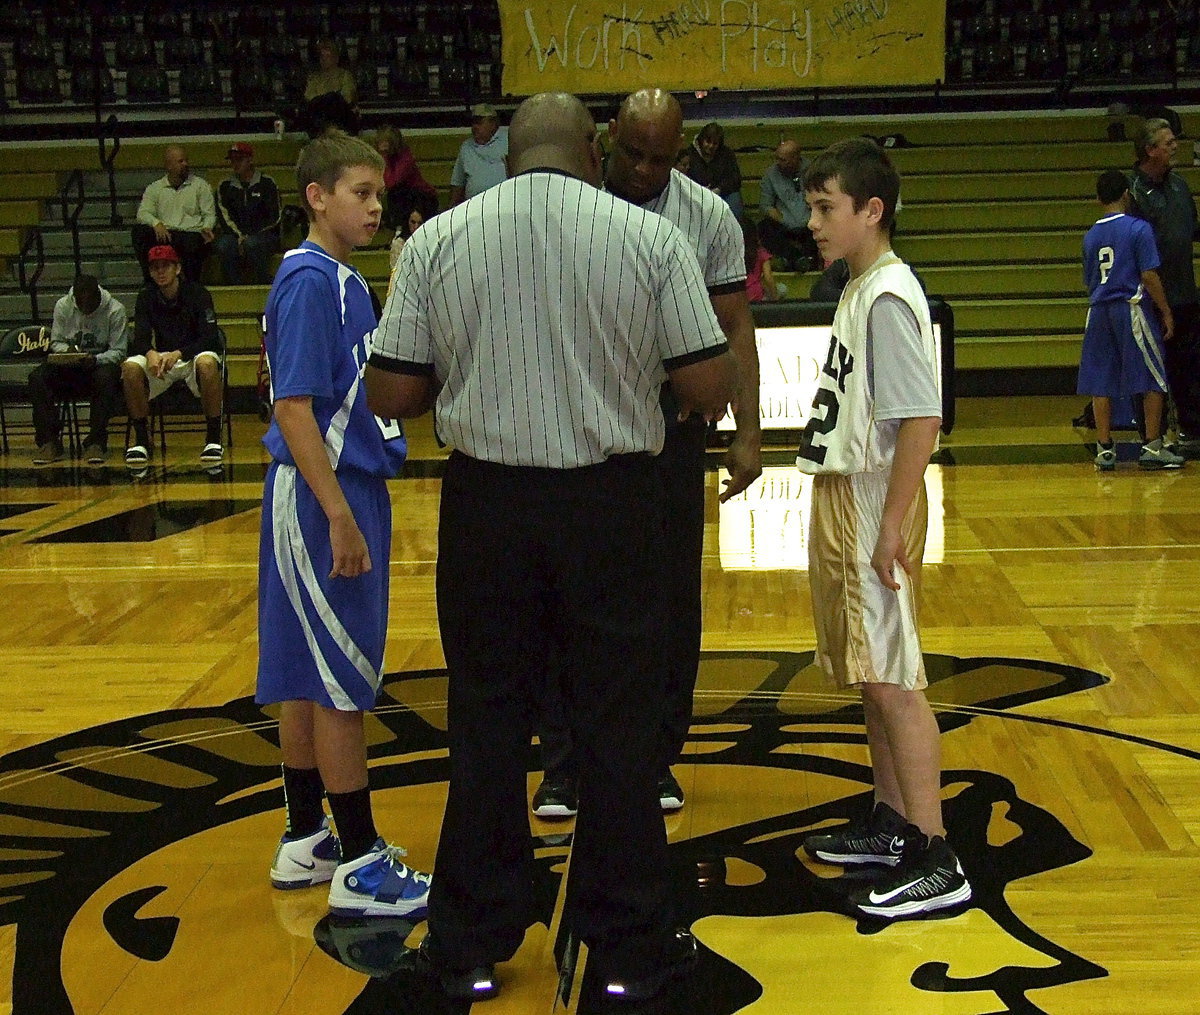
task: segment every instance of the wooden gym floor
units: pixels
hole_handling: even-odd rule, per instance
[[[803,557],[804,491],[782,445],[749,495],[718,509],[712,472],[705,558],[705,651],[687,760],[675,770],[689,796],[685,810],[667,818],[675,876],[702,953],[696,976],[651,1009],[696,1014],[983,1015],[1010,1013],[1179,1015],[1199,1011],[1200,825],[1200,616],[1200,463],[1174,474],[1142,474],[1127,460],[1112,475],[1093,472],[1087,435],[1070,428],[1080,399],[962,400],[957,423],[929,477],[934,525],[924,575],[923,627],[934,701],[943,732],[947,818],[976,895],[964,914],[877,928],[841,915],[848,878],[797,857],[800,835],[852,813],[868,788],[860,711],[812,672],[812,626]],[[193,458],[195,438],[174,436],[169,458],[132,482],[122,466],[32,468],[22,444],[4,460],[0,492],[0,572],[8,611],[0,647],[9,704],[0,717],[0,965],[0,1012],[27,1015],[431,1013],[461,1011],[430,996],[402,945],[420,940],[424,927],[327,919],[322,889],[274,893],[266,877],[282,814],[272,718],[253,705],[257,535],[263,464],[258,420],[239,419],[230,463],[208,475]],[[424,421],[412,427],[412,468],[393,485],[395,517],[388,679],[370,727],[378,825],[421,867],[431,867],[445,790],[444,679],[434,606],[434,552],[440,454]],[[571,826],[530,820],[550,892],[515,961],[500,968],[503,994],[477,1008],[492,1015],[554,1011],[557,982],[552,959]],[[584,953],[558,1011],[591,1012]],[[540,774],[531,749],[530,793]]]

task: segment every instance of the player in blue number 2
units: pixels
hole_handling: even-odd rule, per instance
[[[1129,206],[1128,181],[1123,171],[1107,170],[1097,180],[1097,196],[1104,214],[1088,231],[1083,242],[1083,273],[1090,301],[1076,391],[1092,396],[1098,443],[1094,464],[1099,471],[1113,471],[1117,456],[1111,435],[1112,399],[1143,395],[1146,441],[1139,458],[1139,466],[1146,470],[1179,469],[1185,459],[1164,445],[1161,433],[1167,378],[1162,341],[1171,339],[1175,322],[1157,271],[1161,262],[1150,223],[1126,213]],[[1160,314],[1162,338],[1154,315],[1143,303],[1148,294]]]
[[[391,508],[386,482],[402,467],[407,446],[398,422],[380,420],[368,410],[363,378],[376,317],[367,283],[347,262],[354,247],[368,243],[380,225],[383,159],[365,143],[336,132],[309,143],[297,163],[298,187],[311,224],[308,240],[285,255],[266,305],[266,347],[270,365],[274,417],[264,441],[272,457],[264,489],[259,575],[259,665],[256,701],[280,706],[279,729],[287,823],[270,871],[272,885],[286,890],[330,881],[329,908],[342,915],[422,918],[426,912],[430,878],[408,867],[376,831],[370,800],[363,715],[374,705],[382,677],[387,618]],[[327,795],[337,834],[331,832],[321,799]]]
[[[810,227],[825,260],[846,259],[851,276],[835,312],[830,346],[797,457],[798,468],[814,475],[809,537],[809,568],[819,665],[842,687],[857,687],[862,695],[874,785],[873,807],[851,826],[814,833],[804,840],[805,851],[822,862],[880,868],[882,873],[848,899],[856,914],[885,919],[910,917],[965,904],[972,890],[946,836],[941,807],[940,733],[923,688],[927,685],[918,631],[916,599],[927,524],[924,472],[936,443],[942,414],[937,353],[927,301],[912,271],[891,251],[890,232],[899,193],[899,179],[886,153],[871,140],[859,138],[836,143],[814,159],[804,176],[805,197],[811,209]]]

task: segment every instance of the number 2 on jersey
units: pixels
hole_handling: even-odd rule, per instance
[[[1109,246],[1102,246],[1098,252],[1098,260],[1100,275],[1100,285],[1106,284],[1114,263],[1115,257],[1115,252],[1113,247]]]
[[[812,410],[809,420],[801,434],[798,455],[817,464],[823,464],[828,448],[817,443],[817,438],[829,434],[836,426],[839,413],[839,401],[837,392],[826,388],[819,388],[814,396]],[[829,350],[821,372],[837,383],[839,391],[845,392],[846,377],[853,371],[854,357],[846,347],[841,344],[836,335],[831,334]]]

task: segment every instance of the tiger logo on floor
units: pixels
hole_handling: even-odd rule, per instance
[[[338,1015],[378,1010],[421,1011],[409,950],[423,932],[396,921],[330,922],[321,889],[274,893],[266,875],[283,820],[276,724],[270,713],[244,697],[219,707],[175,710],[99,725],[0,758],[0,923],[13,936],[12,1015],[53,1015],[152,1010],[191,1012],[282,1010]],[[946,994],[964,994],[963,1012],[1041,1013],[1058,991],[1107,975],[1105,969],[1052,940],[1054,930],[1025,921],[1010,895],[1087,861],[1091,853],[1052,812],[1023,798],[1012,778],[1001,772],[948,765],[943,778],[946,822],[975,892],[966,912],[948,918],[873,927],[844,915],[854,875],[807,861],[799,844],[804,833],[857,815],[870,793],[860,706],[825,685],[808,653],[717,653],[704,655],[683,774],[689,806],[667,819],[681,908],[701,947],[696,972],[667,1003],[695,1015],[793,1011],[795,998],[824,1015],[859,1015],[884,997],[897,1012],[943,1011]],[[447,775],[444,670],[390,674],[367,727],[379,828],[407,846],[413,865],[432,870]],[[926,655],[930,689],[950,760],[957,731],[984,721],[1046,722],[1012,709],[1103,684],[1099,674],[1046,662]],[[543,876],[536,898],[548,946],[561,961],[565,949],[557,923],[571,828],[534,821],[531,833]],[[519,991],[489,1003],[489,1012],[518,1011]],[[549,1010],[559,984],[550,960],[547,991],[537,1010]],[[566,986],[564,1000],[586,1014],[588,996]],[[530,787],[538,778],[537,749],[530,747]],[[870,968],[871,996],[854,972]],[[1084,728],[1062,723],[1066,735],[1086,735]]]

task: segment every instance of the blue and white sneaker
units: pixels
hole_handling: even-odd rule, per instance
[[[329,896],[329,905],[332,912],[340,916],[378,916],[403,917],[412,920],[422,919],[427,915],[431,875],[411,869],[400,859],[406,853],[402,848],[387,845],[380,837],[370,852],[339,865],[333,875]]]
[[[330,881],[341,860],[340,842],[329,828],[329,819],[325,817],[321,829],[305,837],[290,839],[285,836],[281,839],[276,851],[270,874],[271,882],[274,888],[286,890],[306,887]]]

